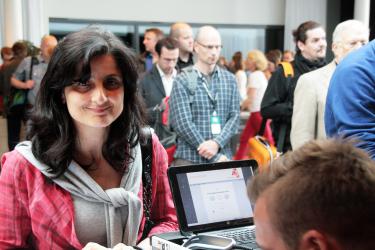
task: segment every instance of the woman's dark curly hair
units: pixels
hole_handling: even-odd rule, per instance
[[[121,114],[110,126],[108,137],[102,148],[103,157],[118,171],[124,171],[127,165],[133,160],[129,151],[140,141],[141,129],[144,124],[144,109],[137,90],[137,81],[138,77],[137,66],[134,53],[128,48],[112,33],[96,26],[90,26],[77,32],[68,35],[56,46],[45,75],[42,80],[36,103],[35,110],[29,122],[27,138],[32,141],[32,152],[37,159],[50,167],[50,172],[57,176],[65,172],[73,158],[76,147],[76,130],[66,105],[63,101],[64,88],[72,84],[74,78],[90,74],[90,61],[94,58],[101,55],[112,55],[123,77],[124,91],[124,108]]]

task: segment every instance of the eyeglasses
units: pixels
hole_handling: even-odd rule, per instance
[[[209,50],[211,50],[215,48],[217,50],[224,48],[223,47],[223,45],[205,45],[201,43],[196,41],[196,43],[197,43],[203,47]]]

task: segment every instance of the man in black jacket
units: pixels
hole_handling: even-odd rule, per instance
[[[293,111],[293,94],[298,78],[303,74],[321,67],[325,65],[325,59],[327,43],[326,40],[326,33],[321,25],[313,21],[308,21],[299,25],[299,27],[293,32],[294,40],[296,44],[296,55],[294,60],[291,64],[293,68],[294,73],[292,77],[285,77],[284,70],[281,66],[273,73],[269,82],[261,104],[261,114],[266,119],[272,119],[272,129],[274,138],[277,143],[279,152],[285,152],[291,149],[290,139],[291,119]]]
[[[179,48],[179,56],[177,64],[177,68],[180,72],[183,68],[185,68],[194,64],[193,59],[193,46],[194,42],[193,33],[191,26],[187,23],[177,22],[172,25],[170,29],[170,37],[175,40]]]
[[[158,114],[157,108],[161,103],[165,97],[169,96],[172,88],[174,79],[177,74],[177,70],[175,69],[179,54],[179,50],[176,44],[173,39],[168,37],[158,41],[155,46],[155,50],[158,55],[159,59],[153,66],[150,71],[146,73],[140,81],[140,85],[143,97],[147,108],[148,120],[148,124],[153,127],[155,123],[156,119],[156,115]]]

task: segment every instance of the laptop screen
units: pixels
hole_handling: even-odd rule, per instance
[[[171,170],[168,172],[176,207],[180,225],[184,231],[200,231],[244,225],[249,225],[252,223],[253,211],[247,196],[246,182],[253,174],[254,169],[257,164],[253,161],[236,161],[232,162],[207,164],[178,167],[175,171]]]

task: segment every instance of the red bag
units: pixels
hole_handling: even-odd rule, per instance
[[[166,97],[161,104],[157,109],[159,113],[158,114],[156,118],[156,121],[154,125],[154,129],[157,136],[158,136],[161,143],[166,150],[168,155],[168,165],[170,165],[173,161],[174,157],[173,156],[176,149],[176,133],[170,128],[169,121],[169,106],[168,102],[170,97]]]

